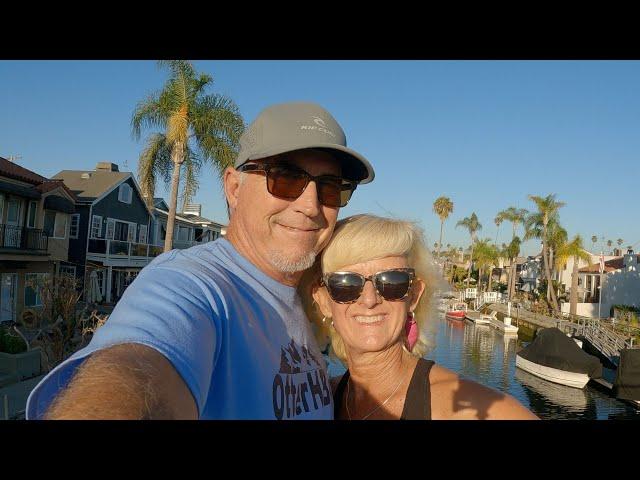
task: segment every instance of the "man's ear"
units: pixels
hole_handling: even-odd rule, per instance
[[[239,192],[241,184],[240,178],[241,172],[238,172],[235,168],[231,167],[227,167],[224,172],[223,179],[223,183],[224,187],[225,195],[228,205],[231,210],[235,209],[238,203]]]
[[[418,304],[425,290],[426,286],[423,280],[419,279],[415,279],[412,284],[411,288],[409,310],[414,311]]]
[[[320,286],[316,284],[312,289],[312,295],[315,301],[318,305],[322,315],[331,319],[332,313],[330,306],[330,299],[325,287]]]

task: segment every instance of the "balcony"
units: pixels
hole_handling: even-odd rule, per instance
[[[164,249],[163,245],[154,245],[107,239],[89,239],[87,258],[90,260],[102,261],[104,265],[113,266],[144,266],[149,263],[152,259],[163,253]],[[176,241],[173,248],[180,249],[184,249],[199,244],[198,242],[180,242]]]
[[[0,250],[4,253],[47,254],[48,244],[48,236],[40,229],[35,229],[12,225],[0,224]]]

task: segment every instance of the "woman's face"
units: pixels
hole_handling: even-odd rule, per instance
[[[334,322],[334,327],[340,335],[348,351],[354,353],[381,351],[385,350],[397,343],[404,341],[405,326],[409,312],[414,310],[424,289],[424,283],[419,279],[414,279],[408,296],[401,300],[395,301],[388,301],[378,294],[372,282],[367,280],[360,296],[355,302],[344,304],[333,301],[329,295],[325,286],[315,291],[314,296],[323,314]],[[391,256],[386,258],[346,266],[338,270],[357,273],[367,277],[384,270],[411,267],[404,256]]]

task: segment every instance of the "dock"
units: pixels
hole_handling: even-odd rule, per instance
[[[474,323],[475,324],[490,324],[490,316],[474,310],[470,310],[466,312],[465,318]]]
[[[501,321],[496,318],[490,318],[490,325],[495,328],[501,331],[505,335],[509,334],[510,335],[517,335],[518,327],[512,325],[508,325]]]

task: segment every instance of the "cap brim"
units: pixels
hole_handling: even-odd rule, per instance
[[[253,154],[240,162],[236,161],[236,168],[242,164],[249,160],[255,160],[292,151],[313,148],[331,150],[332,152],[339,152],[338,159],[341,163],[343,168],[342,175],[346,178],[356,181],[361,184],[369,183],[375,179],[375,173],[370,163],[361,155],[353,150],[343,146],[330,143],[314,143],[314,144],[278,146],[258,153]]]

